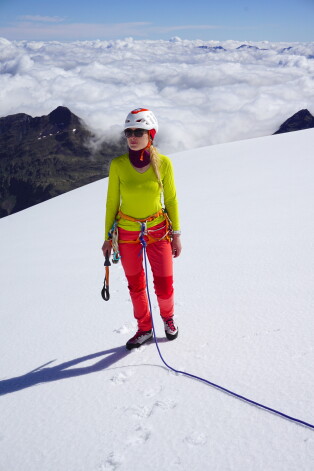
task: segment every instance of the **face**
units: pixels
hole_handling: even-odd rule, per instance
[[[128,145],[130,149],[136,151],[144,149],[148,144],[149,140],[149,136],[147,131],[145,129],[142,137],[136,137],[133,133],[131,137],[127,137],[127,139]],[[128,128],[134,131],[136,129],[134,128]]]

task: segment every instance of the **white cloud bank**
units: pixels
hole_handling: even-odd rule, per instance
[[[131,109],[141,106],[152,108],[160,123],[158,143],[163,152],[173,152],[190,148],[272,134],[285,119],[302,108],[307,108],[314,114],[314,43],[247,43],[246,47],[239,48],[243,43],[232,41],[223,42],[173,39],[168,41],[136,40],[129,38],[122,40],[107,41],[55,42],[10,41],[0,38],[0,90],[1,116],[22,112],[35,116],[46,114],[59,105],[67,106],[101,134],[115,136],[121,129],[125,116]]]

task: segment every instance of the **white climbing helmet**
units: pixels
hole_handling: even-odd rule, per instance
[[[141,108],[137,108],[129,113],[126,118],[125,123],[124,129],[131,128],[137,128],[141,129],[150,130],[154,129],[157,134],[158,130],[158,123],[156,118],[152,111],[148,109]]]

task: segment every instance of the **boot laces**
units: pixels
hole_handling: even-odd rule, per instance
[[[175,331],[176,329],[172,318],[169,319],[165,321],[165,322],[171,331]]]

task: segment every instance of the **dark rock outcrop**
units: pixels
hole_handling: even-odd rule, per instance
[[[301,130],[312,128],[314,127],[314,118],[310,112],[306,108],[296,113],[284,122],[280,127],[274,134],[277,134],[289,132]]]
[[[0,218],[9,215],[56,196],[107,176],[110,161],[115,156],[123,152],[125,147],[122,138],[119,142],[111,143],[105,143],[94,152],[90,144],[95,137],[82,121],[66,107],[59,106],[48,115],[34,118],[26,114],[21,113],[0,118]]]

